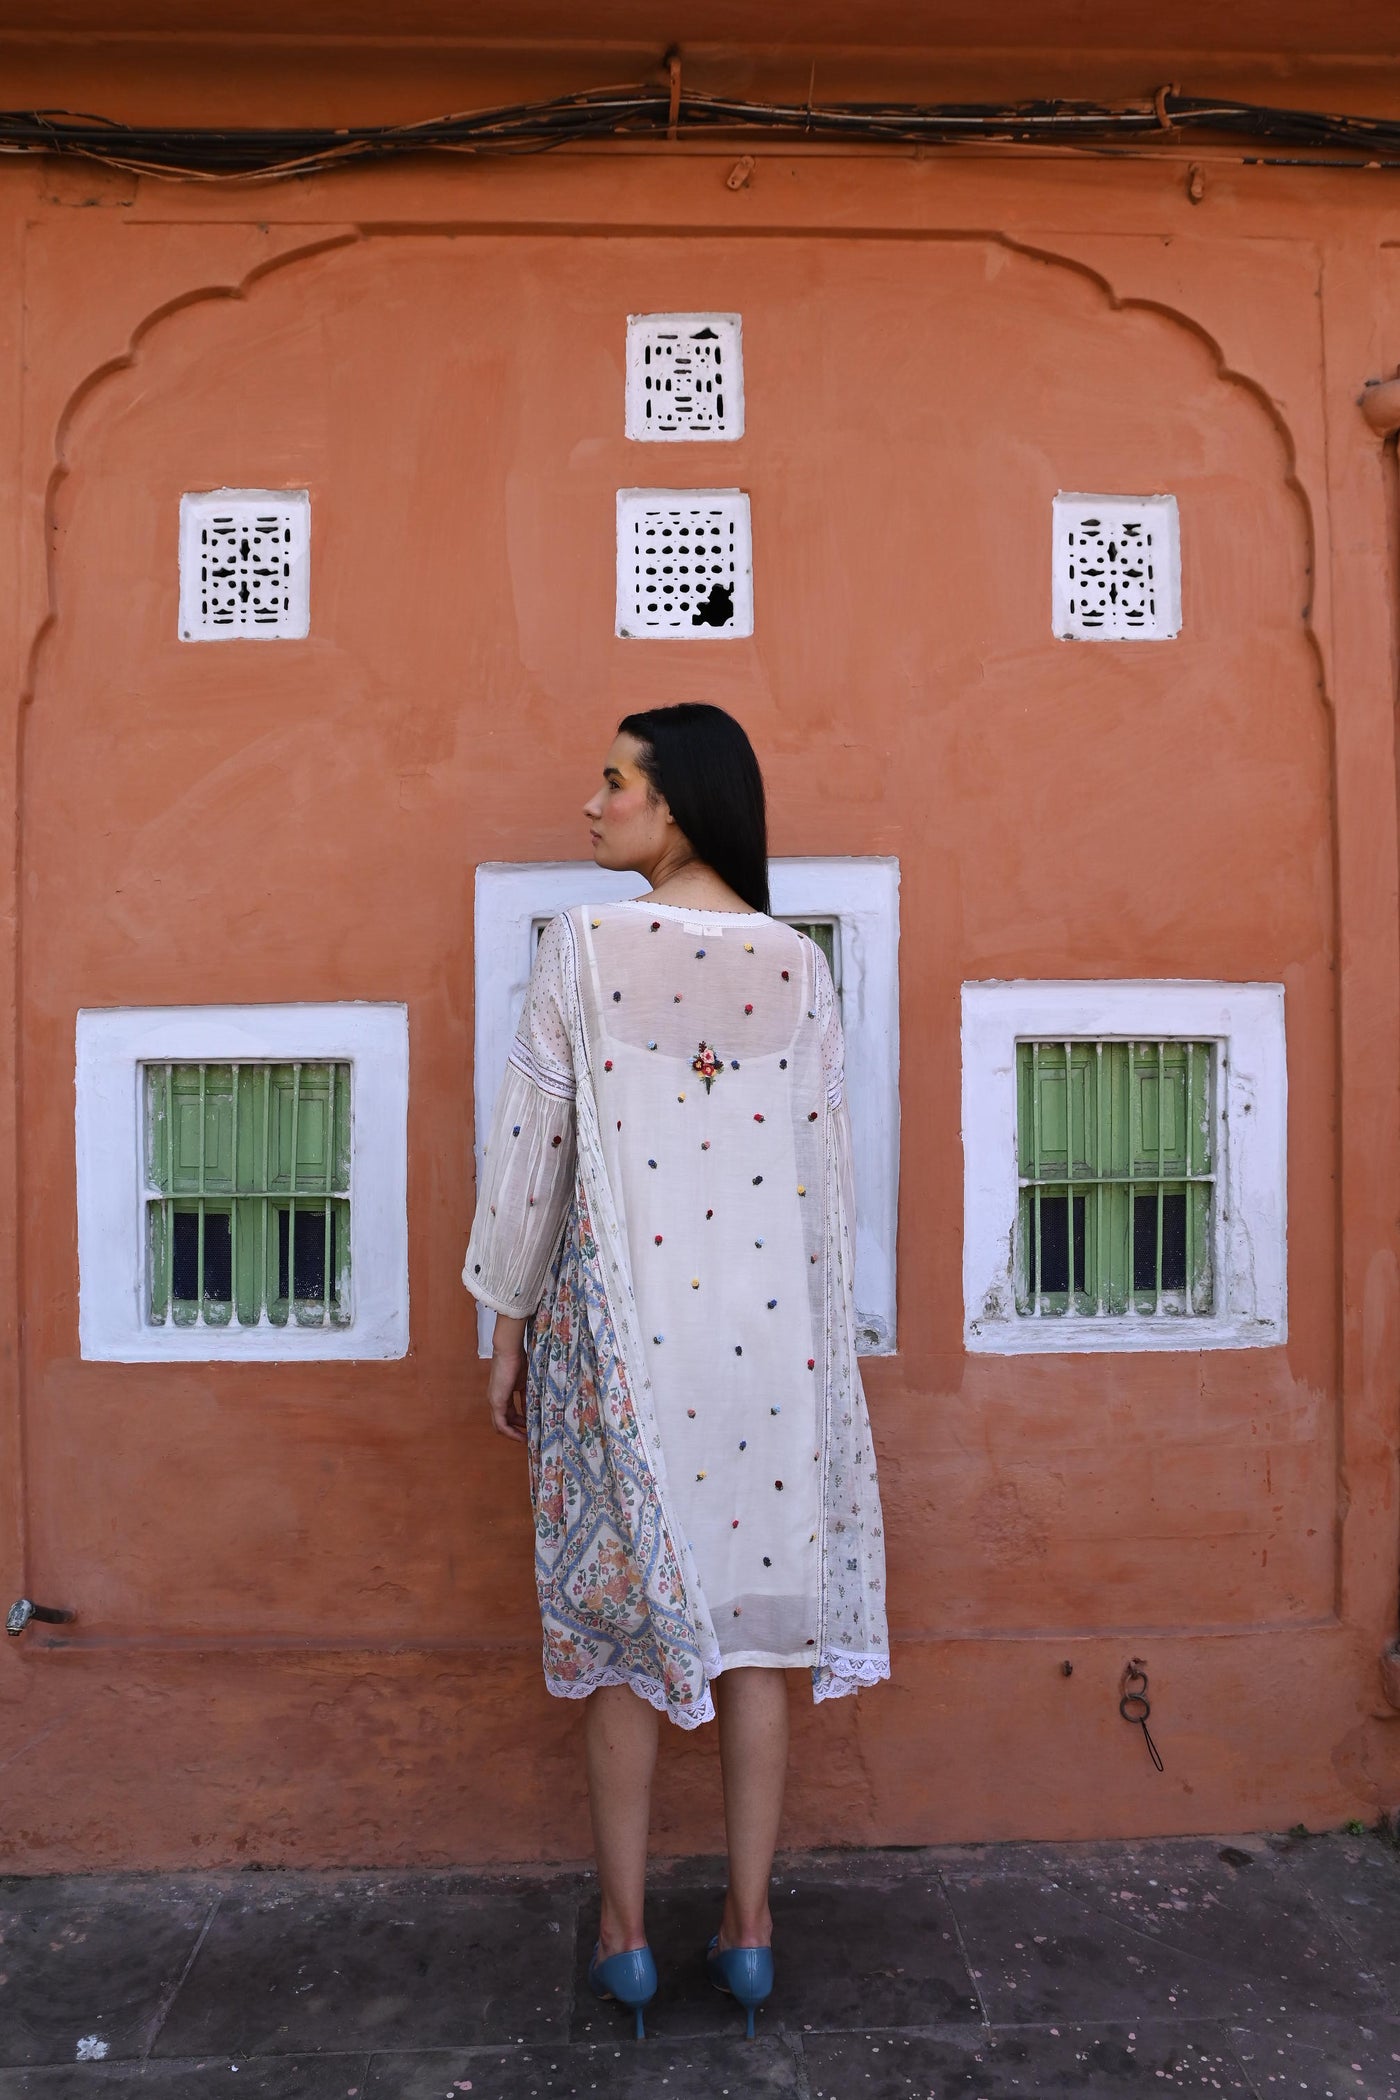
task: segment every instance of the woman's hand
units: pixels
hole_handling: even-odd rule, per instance
[[[496,1314],[492,1355],[487,1391],[487,1398],[494,1428],[499,1434],[516,1441],[526,1441],[523,1396],[526,1378],[526,1359],[524,1347],[525,1319]]]

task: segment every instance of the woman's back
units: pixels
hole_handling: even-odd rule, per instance
[[[817,1639],[817,1545],[821,1512],[820,1407],[825,1366],[826,1130],[831,1101],[822,1043],[832,1023],[829,977],[812,942],[763,914],[711,913],[640,903],[576,912],[580,995],[603,1158],[630,1255],[638,1328],[647,1357],[673,1505],[691,1543],[725,1661],[807,1662]]]

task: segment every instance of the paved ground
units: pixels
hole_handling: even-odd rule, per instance
[[[517,2100],[598,2094],[608,2100],[935,2100],[1189,2092],[1269,2099],[1400,2096],[1400,1855],[1376,1839],[1333,1836],[1064,1846],[1023,1845],[791,1856],[774,1882],[776,1990],[748,2044],[735,2006],[706,1983],[699,1950],[718,1917],[719,1863],[705,1860],[658,1866],[648,1923],[662,1981],[642,2044],[585,1986],[597,1904],[587,1875],[572,1872],[295,1874],[279,1872],[0,1880],[0,2100],[76,2100],[137,2093],[170,2100]]]

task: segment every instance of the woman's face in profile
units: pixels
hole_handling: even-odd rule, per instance
[[[678,835],[666,801],[654,791],[638,763],[639,743],[624,732],[615,739],[604,760],[602,786],[584,806],[595,863],[604,869],[648,871]]]

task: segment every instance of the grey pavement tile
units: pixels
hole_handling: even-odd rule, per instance
[[[1135,1861],[1127,1857],[1070,1866],[1038,1878],[992,1874],[948,1882],[949,1893],[991,2024],[1049,2020],[1121,2020],[1138,2018],[1240,2019],[1287,2010],[1340,2013],[1377,2006],[1379,1989],[1348,1946],[1304,1897],[1292,1902],[1267,1866],[1240,1868],[1172,1853]]]
[[[1323,2018],[1314,2016],[1279,2015],[1270,2020],[1231,2030],[1231,2042],[1259,2100],[1290,2100],[1293,2095],[1307,2095],[1309,2100],[1400,2100],[1400,2017]]]
[[[563,2034],[567,2027],[576,1904],[574,1893],[527,1882],[485,1884],[462,1877],[399,1875],[355,1878],[276,1876],[226,1894],[153,2048],[154,2057],[203,2055],[224,2049],[232,2056],[460,2046],[496,2041],[544,2041]]]
[[[212,1887],[197,1880],[126,1876],[44,1876],[0,1879],[0,2066],[74,2064],[89,2054],[115,2058],[139,2056],[148,2045],[166,1999],[177,1984],[217,1897]]]
[[[1266,1838],[1196,1836],[1160,1839],[1087,1840],[1059,1842],[1019,1841],[937,1847],[928,1855],[928,1866],[947,1882],[990,1875],[1006,1875],[1015,1879],[1129,1867],[1148,1877],[1184,1867],[1207,1873],[1215,1870],[1224,1847],[1243,1848],[1252,1859],[1270,1862],[1275,1856]]]
[[[0,2072],[0,2100],[108,2100],[108,2096],[150,2096],[150,2100],[355,2100],[366,2091],[367,2057],[358,2054],[276,2059],[234,2059],[224,2056],[160,2062],[85,2063],[81,2065]]]
[[[981,2010],[959,1941],[956,1922],[947,1896],[938,1881],[926,1879],[899,1885],[825,1887],[818,1884],[789,1884],[774,1896],[774,1943],[778,1977],[773,2007],[793,2027],[922,2026],[980,2022]]]
[[[1050,2100],[1050,2096],[1202,2092],[1253,2100],[1224,2028],[1144,2022],[1135,2027],[1088,2026],[929,2034],[877,2031],[803,2038],[811,2100],[980,2100]]]
[[[417,2056],[378,2056],[372,2059],[366,2100],[576,2100],[715,2100],[807,2100],[800,2068],[794,2053],[778,2039],[732,2040],[697,2038],[669,2043],[648,2036],[644,2039],[594,2045],[535,2046],[504,2051],[432,2052]]]
[[[775,1884],[772,1897],[776,1981],[773,1995],[756,2015],[759,2029],[838,2027],[874,2021],[891,2026],[976,2022],[981,2018],[947,1899],[937,1881],[891,1887],[784,1881]],[[659,1991],[647,2013],[647,2029],[663,2037],[743,2031],[743,2014],[734,2000],[711,1985],[702,1954],[722,1912],[723,1888],[713,1888],[652,1890],[648,1896],[647,1931],[658,1969]],[[592,2039],[617,2030],[626,2018],[618,2007],[594,2000],[586,1984],[587,1963],[596,1939],[597,1900],[581,1907],[576,1955],[573,2038]]]
[[[1360,1956],[1366,1968],[1387,1982],[1390,2003],[1400,2003],[1400,1853],[1372,1837],[1354,1838],[1332,1833],[1291,1845],[1276,1858],[1273,1867],[1282,1900],[1288,1900],[1295,1889],[1304,1890],[1316,1908]]]

